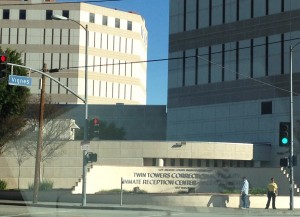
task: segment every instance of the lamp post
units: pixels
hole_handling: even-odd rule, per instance
[[[294,165],[293,158],[294,152],[294,148],[293,127],[293,85],[292,62],[293,64],[292,59],[293,51],[296,46],[300,44],[300,41],[293,46],[291,44],[290,49],[290,122],[291,130],[290,128],[291,133],[290,152],[289,160],[290,166],[290,210],[293,210],[294,208],[294,168],[293,170]]]
[[[88,52],[89,40],[89,36],[88,25],[84,26],[80,23],[75,20],[59,15],[52,15],[52,19],[59,20],[73,21],[74,22],[81,26],[86,32],[86,36],[85,53],[85,96],[84,100],[85,106],[85,118],[84,137],[84,144],[88,144],[88,110]],[[83,149],[83,166],[82,185],[82,206],[86,206],[86,182],[87,166],[86,157],[87,151]]]

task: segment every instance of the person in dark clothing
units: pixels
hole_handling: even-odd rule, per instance
[[[275,209],[276,209],[275,203],[276,199],[276,195],[278,194],[278,187],[274,180],[274,178],[271,178],[271,181],[268,185],[268,194],[267,192],[268,200],[266,206],[265,210],[266,209],[268,209],[270,204],[272,198],[272,208]]]

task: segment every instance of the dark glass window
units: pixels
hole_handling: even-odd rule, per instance
[[[9,19],[10,15],[10,10],[8,9],[4,9],[3,12],[3,19]]]
[[[102,22],[102,26],[103,25],[107,26],[108,22],[108,17],[107,16],[103,16]]]
[[[197,166],[200,167],[201,167],[201,160],[199,159],[197,159]]]
[[[206,167],[209,167],[209,160],[204,161],[206,162]]]
[[[191,159],[189,159],[188,162],[189,167],[192,167],[193,165],[193,160]]]
[[[184,159],[180,159],[180,166],[184,166]]]
[[[272,101],[267,101],[269,102],[262,102],[261,105],[261,114],[263,115],[268,114],[272,114]]]
[[[171,166],[175,166],[175,159],[171,159]]]
[[[94,13],[90,13],[90,18],[89,19],[90,23],[95,23],[95,14]]]
[[[156,166],[156,159],[154,158],[152,158],[152,166]]]
[[[69,11],[67,10],[63,10],[62,12],[62,16],[67,17],[65,18],[69,18]]]
[[[19,19],[22,20],[26,20],[26,10],[20,10],[19,13]]]
[[[46,10],[46,20],[52,20],[53,11],[51,10]]]
[[[120,19],[116,18],[115,21],[115,28],[120,28]]]
[[[218,161],[216,160],[214,160],[214,167],[218,167]]]
[[[132,28],[132,21],[127,21],[127,30],[130,30],[131,32]]]

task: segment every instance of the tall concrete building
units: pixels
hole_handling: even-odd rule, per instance
[[[142,105],[146,105],[146,77],[147,63],[143,62],[147,59],[147,31],[144,18],[133,12],[126,12],[85,3],[59,3],[54,0],[45,0],[11,1],[0,1],[0,42],[2,49],[10,48],[22,52],[22,57],[25,65],[41,71],[45,62],[48,69],[58,68],[59,72],[51,75],[70,88],[78,95],[84,97],[85,89],[85,63],[86,27],[88,27],[88,104],[114,104],[118,103]],[[52,81],[47,78],[46,93],[51,95],[52,103],[80,104],[82,101]],[[40,74],[32,73],[33,82],[31,93],[40,94]],[[71,20],[52,20],[52,15],[60,15],[68,18]]]
[[[167,140],[176,140],[238,142],[271,144],[273,157],[279,150],[279,122],[290,122],[290,45],[294,46],[293,52],[294,112],[294,126],[298,128],[296,121],[300,119],[300,100],[299,96],[300,90],[300,46],[295,46],[300,41],[300,1],[292,0],[171,0],[170,5],[169,55],[171,59],[169,62],[167,136]]]

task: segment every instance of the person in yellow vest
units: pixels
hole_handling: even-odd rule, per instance
[[[274,180],[274,178],[271,178],[271,182],[269,183],[267,187],[268,189],[268,194],[267,192],[268,200],[266,206],[265,210],[266,209],[268,209],[270,204],[271,198],[272,200],[272,208],[275,209],[276,209],[275,203],[276,199],[276,195],[278,194],[278,187]]]

